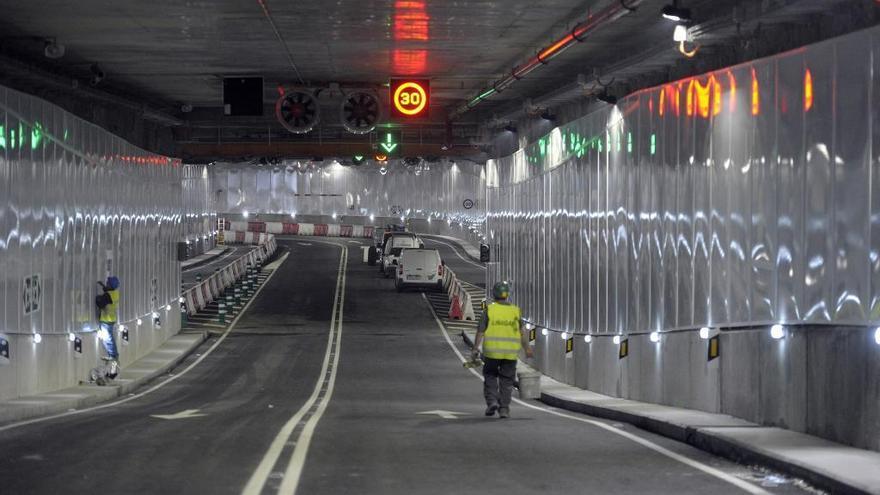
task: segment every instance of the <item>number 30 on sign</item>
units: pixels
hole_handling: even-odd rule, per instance
[[[391,115],[397,117],[409,118],[420,117],[425,117],[428,115],[430,100],[430,82],[426,79],[391,79],[390,85],[391,107]]]

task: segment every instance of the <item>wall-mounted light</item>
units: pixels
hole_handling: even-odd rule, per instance
[[[588,334],[584,336],[584,342],[587,343],[591,343],[592,341],[592,336]]]
[[[541,332],[543,336],[547,336],[549,332],[550,331],[546,328],[543,328]]]
[[[68,339],[70,342],[74,342],[76,340],[76,336],[73,332],[69,332],[68,335]]]
[[[370,214],[369,219],[372,223],[375,219],[375,218],[374,214]]]
[[[875,330],[874,335],[874,339],[876,344],[880,345],[880,327],[879,327]]]
[[[709,338],[709,335],[710,331],[708,327],[704,327],[700,328],[699,333],[700,338],[704,340]]]
[[[169,304],[165,306],[165,310],[167,311],[170,311],[171,309],[171,305]]]
[[[136,325],[138,326],[142,325],[142,319],[140,318],[139,317],[136,321]]]
[[[152,311],[152,315],[151,315],[154,319],[159,317],[159,313],[154,311],[153,313]]]
[[[660,341],[660,333],[657,331],[652,331],[649,336],[650,341],[653,343],[659,343]]]
[[[42,342],[42,336],[38,333],[34,333],[32,337],[32,341],[36,344],[38,344]]]
[[[615,345],[619,345],[621,341],[621,336],[619,335],[615,335],[613,338],[613,342]]]
[[[682,42],[687,40],[687,27],[683,24],[677,24],[674,29],[673,38],[675,42]]]
[[[561,335],[562,340],[568,340],[569,336],[570,335],[566,332],[562,332]]]
[[[335,212],[333,212],[331,216],[334,221],[337,217],[337,213]]]
[[[245,210],[242,214],[243,218],[247,219],[249,216],[249,212]]]
[[[770,334],[773,339],[781,339],[785,336],[785,332],[784,327],[780,324],[776,324],[771,327]]]

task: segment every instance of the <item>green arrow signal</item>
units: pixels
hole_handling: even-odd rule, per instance
[[[354,155],[354,157],[353,157],[355,161],[362,161],[364,157],[363,155]]]
[[[392,153],[395,148],[399,145],[393,142],[393,137],[391,133],[387,133],[385,142],[380,144],[380,147],[386,151],[386,153]]]

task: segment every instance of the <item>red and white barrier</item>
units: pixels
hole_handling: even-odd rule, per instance
[[[274,222],[255,222],[234,221],[226,223],[228,230],[227,238],[232,238],[235,232],[236,242],[250,242],[251,237],[243,237],[238,235],[242,233],[250,234],[257,233],[288,235],[317,236],[363,238],[373,238],[376,227],[357,225]]]
[[[247,265],[256,266],[273,254],[277,247],[274,235],[256,232],[227,232],[227,239],[229,243],[237,242],[257,244],[255,248],[224,267],[197,285],[184,292],[183,296],[188,314],[194,314],[203,309],[214,300],[222,296],[223,290],[233,285],[236,281],[246,274]]]
[[[443,286],[447,293],[448,298],[450,302],[450,307],[448,315],[449,319],[468,320],[475,320],[475,314],[473,308],[473,303],[471,295],[465,290],[459,281],[453,270],[446,266],[444,272],[442,280]]]

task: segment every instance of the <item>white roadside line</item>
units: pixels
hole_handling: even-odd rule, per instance
[[[284,425],[273,440],[257,468],[242,491],[242,495],[257,495],[261,493],[276,463],[295,428],[317,400],[326,380],[327,388],[320,404],[299,435],[294,452],[285,471],[283,483],[278,493],[295,493],[305,460],[312,434],[330,399],[335,382],[340,352],[342,323],[342,310],[339,306],[344,303],[344,291],[346,276],[348,246],[327,242],[323,242],[341,247],[340,262],[338,271],[336,291],[334,297],[330,327],[322,368],[312,394],[306,402]],[[335,354],[329,379],[326,378],[332,352],[335,348]],[[333,345],[335,335],[337,345]]]
[[[123,399],[87,408],[23,421],[0,427],[0,432],[27,425],[64,417],[81,414],[120,405],[137,399],[147,395],[178,379],[193,369],[215,350],[226,338],[235,327],[239,320],[255,300],[267,283],[277,272],[277,270],[271,273],[266,279],[264,283],[257,289],[253,296],[243,308],[238,315],[231,323],[227,330],[223,332],[215,343],[192,363],[186,368],[144,391],[131,395]],[[288,254],[286,252],[280,260],[281,264],[287,258]]]
[[[477,267],[485,270],[486,268],[485,266],[474,262],[460,254],[456,247],[446,242],[435,239],[430,237],[425,237],[430,241],[438,243],[445,245],[453,250],[457,257],[470,264]]]
[[[585,423],[602,429],[630,440],[656,452],[731,484],[751,494],[769,495],[769,493],[761,488],[717,469],[672,451],[650,441],[628,432],[623,431],[601,422],[564,413],[551,409],[539,406],[514,398],[515,402],[526,407],[567,419]],[[429,301],[425,298],[431,312],[442,332],[448,344],[462,363],[467,361],[453,343],[446,329],[434,310]],[[467,369],[479,379],[483,380],[482,376],[473,368]]]
[[[238,249],[232,248],[229,253],[227,253],[216,259],[202,265],[198,265],[185,268],[181,270],[183,272],[198,268],[205,268],[205,267],[219,262],[236,253]]]

